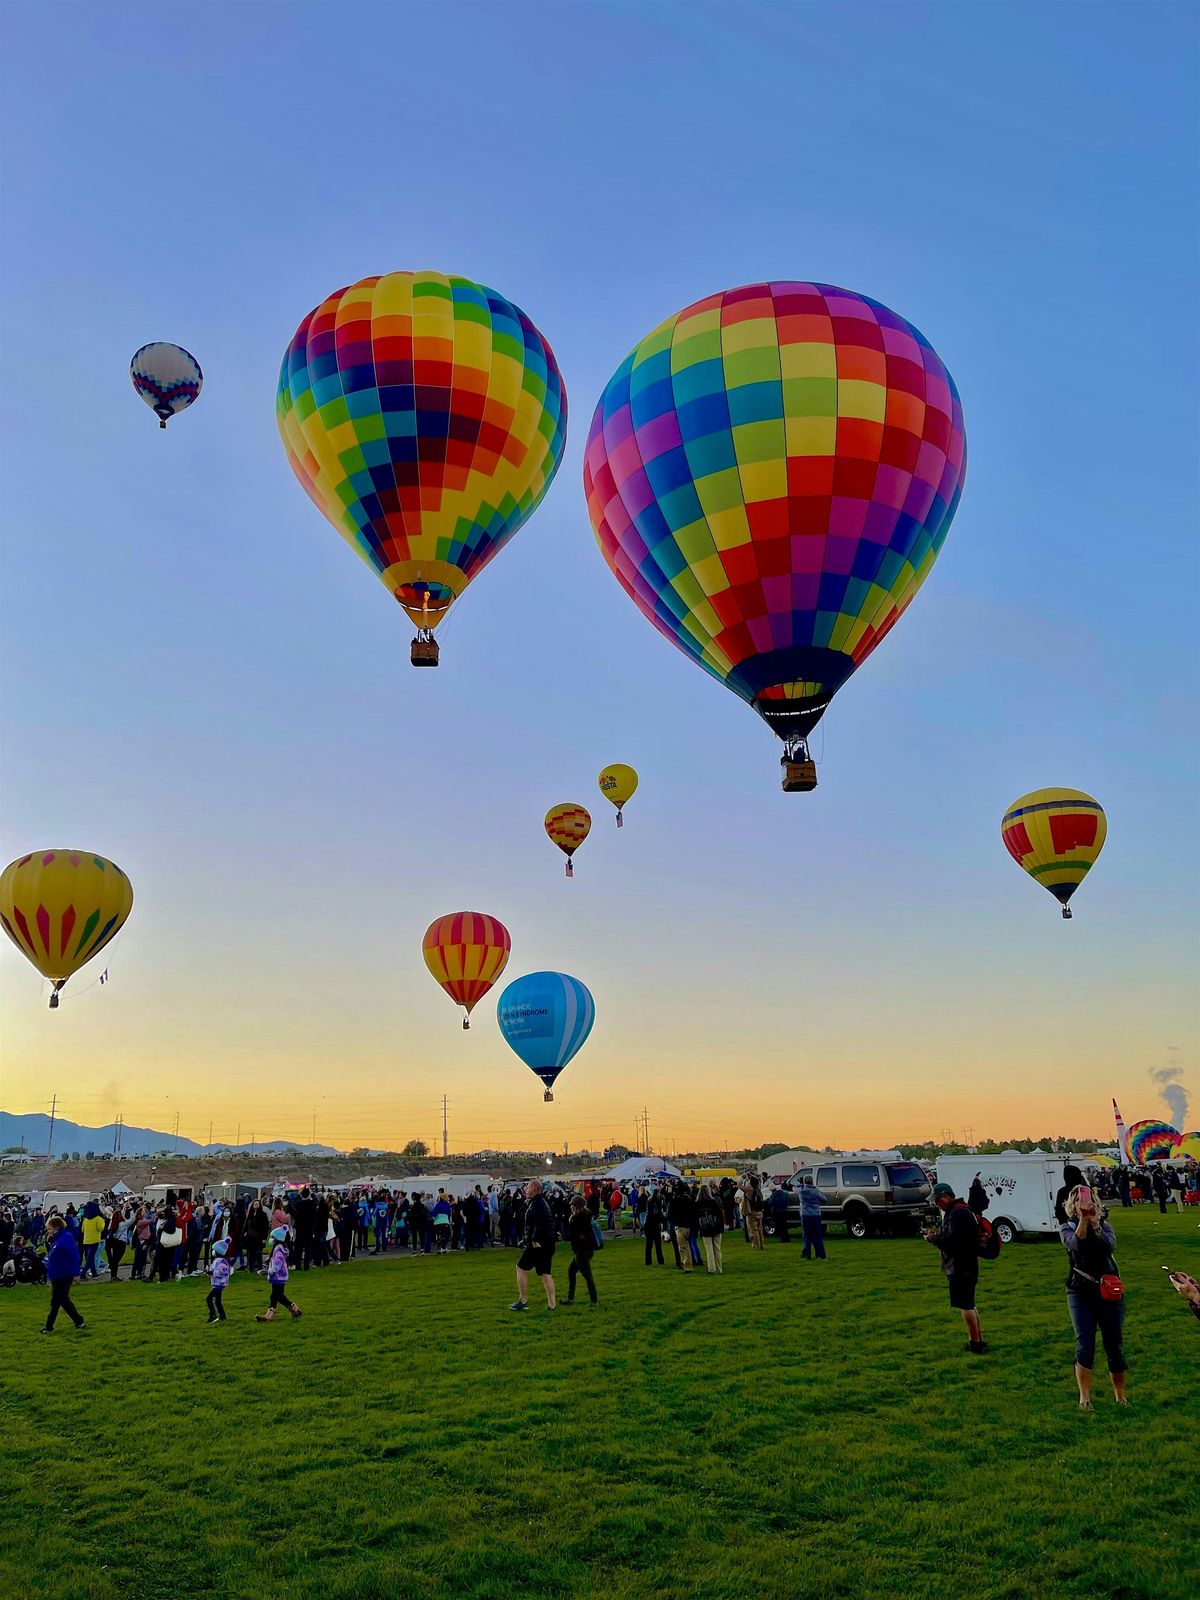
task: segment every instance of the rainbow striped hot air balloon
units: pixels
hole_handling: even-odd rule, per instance
[[[433,632],[468,585],[513,536],[541,502],[557,470],[565,444],[566,394],[552,350],[525,313],[498,293],[468,279],[431,272],[394,272],[338,290],[302,320],[284,357],[278,388],[277,421],[290,466],[320,511],[375,573],[419,628],[412,655],[414,666],[438,664]]]
[[[585,451],[584,488],[602,556],[638,609],[671,643],[755,709],[785,744],[784,790],[812,789],[817,779],[805,741],[835,694],[892,629],[926,579],[949,530],[964,485],[965,445],[962,408],[951,376],[923,335],[902,317],[863,295],[821,283],[762,282],[710,296],[669,318],[641,341],[618,367],[596,407]]]
[[[56,849],[34,852],[11,862],[0,876],[0,924],[18,949],[52,985],[50,1009],[58,1008],[60,992],[69,978],[115,937],[127,919],[134,903],[131,882],[124,872],[108,859],[85,850]]]
[[[454,1002],[464,1008],[463,1029],[469,1029],[471,1011],[502,973],[509,959],[511,943],[508,931],[498,919],[483,913],[469,911],[449,914],[435,919],[426,931],[423,941],[423,956],[429,971]]]
[[[1060,902],[1064,920],[1072,917],[1069,901],[1099,856],[1108,833],[1105,815],[1098,801],[1083,792],[1066,788],[1048,788],[1028,793],[1012,803],[1004,815],[1001,826],[1002,840],[1011,858]]]
[[[1181,1137],[1175,1128],[1158,1119],[1142,1119],[1129,1125],[1127,1134],[1126,1151],[1129,1159],[1137,1165],[1153,1160],[1169,1158],[1176,1153]]]

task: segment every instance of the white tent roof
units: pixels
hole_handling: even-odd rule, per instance
[[[114,1195],[128,1195],[134,1192],[129,1186],[122,1181],[118,1180],[112,1187],[110,1192]]]
[[[680,1170],[662,1158],[654,1156],[631,1156],[617,1166],[599,1176],[622,1183],[637,1181],[663,1175],[675,1177],[681,1176]]]

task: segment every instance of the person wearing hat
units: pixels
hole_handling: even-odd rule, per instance
[[[948,1280],[950,1305],[961,1313],[969,1335],[968,1351],[979,1356],[988,1349],[981,1336],[980,1319],[975,1303],[978,1274],[979,1225],[976,1217],[964,1201],[956,1197],[950,1184],[939,1182],[934,1185],[932,1196],[934,1204],[943,1217],[942,1228],[925,1230],[924,1239],[939,1248],[942,1258],[942,1266]]]
[[[227,1257],[229,1246],[228,1239],[223,1238],[216,1241],[211,1248],[211,1256],[208,1270],[211,1280],[211,1287],[206,1299],[209,1325],[227,1320],[222,1300],[224,1291],[230,1279],[232,1269]]]
[[[286,1287],[289,1274],[287,1242],[288,1234],[286,1227],[273,1228],[268,1238],[272,1246],[267,1275],[271,1290],[270,1302],[267,1311],[256,1315],[257,1322],[268,1322],[274,1320],[276,1309],[281,1305],[287,1308],[293,1318],[299,1318],[301,1311],[289,1298]]]

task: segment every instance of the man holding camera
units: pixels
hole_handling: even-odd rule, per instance
[[[980,1319],[975,1304],[979,1267],[979,1226],[976,1216],[964,1202],[956,1197],[951,1185],[941,1182],[934,1185],[932,1196],[935,1207],[942,1215],[942,1227],[925,1229],[923,1238],[938,1247],[942,1257],[942,1266],[948,1280],[950,1305],[960,1311],[969,1334],[968,1351],[975,1355],[982,1355],[988,1349],[981,1336]]]

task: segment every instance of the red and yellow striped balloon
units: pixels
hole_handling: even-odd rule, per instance
[[[1007,810],[1002,821],[1002,842],[1015,861],[1060,902],[1064,919],[1072,916],[1069,900],[1098,857],[1106,838],[1107,826],[1104,811],[1095,799],[1080,791],[1066,788],[1047,788],[1021,796]]]
[[[34,852],[11,862],[0,877],[0,925],[24,956],[54,985],[49,1006],[58,1007],[58,994],[69,978],[116,936],[127,919],[133,904],[133,887],[124,872],[112,862],[87,850],[54,849]]]
[[[449,914],[435,919],[426,931],[423,941],[424,960],[431,974],[453,1001],[465,1009],[463,1028],[469,1028],[470,1012],[502,973],[509,959],[511,944],[509,932],[499,920],[485,913],[465,911]]]
[[[553,806],[547,813],[544,820],[545,830],[550,839],[567,856],[566,875],[573,878],[572,855],[588,836],[591,826],[591,815],[583,806],[573,803],[564,803]]]

